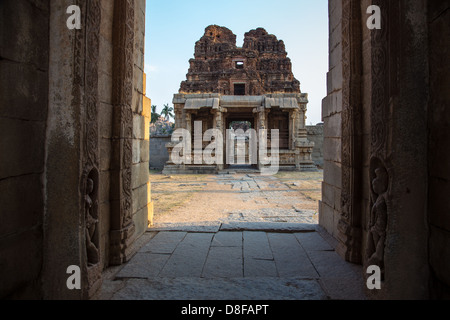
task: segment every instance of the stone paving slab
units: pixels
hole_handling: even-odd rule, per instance
[[[243,233],[243,246],[244,268],[244,277],[277,277],[278,274],[270,245],[267,236],[266,232],[246,232]]]
[[[160,272],[171,256],[166,254],[139,253],[137,253],[124,267],[116,274],[116,279],[133,278],[148,278],[157,277]]]
[[[334,250],[329,243],[325,241],[319,233],[315,232],[310,232],[312,233],[295,233],[295,236],[300,243],[303,248],[308,252],[313,251],[332,251]]]
[[[221,222],[209,221],[203,221],[193,223],[191,222],[181,223],[183,222],[177,223],[156,223],[155,225],[148,229],[149,232],[168,231],[196,232],[214,233],[219,231],[221,226]]]
[[[277,270],[276,265],[274,260],[269,260],[253,258],[244,258],[244,278],[269,277],[279,277]]]
[[[217,233],[214,236],[211,246],[214,247],[218,246],[221,247],[241,247],[242,249],[243,240],[243,236],[242,232],[227,232],[221,231]]]
[[[245,260],[250,259],[273,260],[273,256],[268,239],[266,232],[254,232],[244,231],[243,234],[243,254]]]
[[[120,289],[113,294],[112,300],[227,300],[258,300],[262,301],[266,300],[326,300],[327,296],[318,281],[314,280],[306,280],[295,278],[242,278],[222,279],[214,278],[210,279],[202,278],[178,278],[174,279],[164,278],[156,279],[131,279]]]
[[[151,241],[142,248],[139,252],[143,253],[147,252],[165,254],[172,254],[176,248],[179,243],[184,239],[188,232],[159,232]]]
[[[317,230],[317,226],[312,224],[290,223],[276,222],[224,222],[220,227],[220,231],[250,231],[283,232],[313,232]]]
[[[353,278],[354,279],[361,278],[358,274],[354,272],[352,264],[347,262],[340,257],[335,251],[310,251],[308,254],[311,261],[319,274],[319,276],[324,277],[336,278],[349,279]]]
[[[227,232],[222,231],[217,233],[161,232],[151,238],[150,242],[139,251],[114,277],[115,281],[105,280],[102,295],[108,299],[210,299],[217,300],[262,299],[266,300],[277,299],[365,299],[363,278],[361,268],[343,261],[318,232],[306,233],[279,233],[259,231]],[[150,244],[163,246],[153,252]]]
[[[160,277],[200,277],[206,260],[211,243],[214,234],[210,233],[188,233],[181,243],[177,247],[173,254],[172,254],[164,267],[159,274]]]
[[[243,277],[243,265],[242,248],[242,244],[238,247],[211,247],[203,270],[202,277],[207,278],[236,278]]]
[[[289,277],[316,278],[320,278],[304,249],[302,248],[293,234],[272,233],[268,233],[269,242],[273,253],[278,273],[280,277]]]

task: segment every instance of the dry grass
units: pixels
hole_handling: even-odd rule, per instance
[[[154,217],[160,217],[166,215],[176,208],[181,207],[188,203],[197,192],[202,190],[207,186],[202,184],[208,179],[208,176],[202,175],[172,175],[170,176],[164,175],[157,171],[151,170],[150,173],[150,179],[152,191],[152,200],[154,203]]]

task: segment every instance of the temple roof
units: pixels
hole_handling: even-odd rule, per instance
[[[250,31],[245,34],[243,47],[236,47],[236,35],[226,27],[211,25],[205,29],[205,33],[195,45],[194,59],[189,60],[190,66],[187,76],[187,80],[181,83],[179,93],[218,93],[226,95],[259,95],[271,93],[300,93],[300,82],[293,76],[291,60],[287,57],[284,42],[262,28],[258,28]]]

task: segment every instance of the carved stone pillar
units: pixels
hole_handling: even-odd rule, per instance
[[[82,268],[86,287],[84,291],[84,297],[89,298],[97,291],[101,284],[101,276],[103,264],[101,263],[100,250],[99,211],[98,206],[99,184],[99,147],[98,142],[99,138],[98,109],[99,105],[98,90],[99,36],[100,30],[101,15],[100,0],[90,0],[86,2],[86,18],[85,39],[86,43],[85,52],[85,67],[84,82],[85,86],[83,140],[82,156],[83,170],[81,180],[81,192],[84,201],[81,207],[82,212],[81,215],[84,227],[82,230],[81,238],[84,243],[84,254],[82,259],[83,263]]]
[[[175,119],[175,130],[178,129],[182,128],[182,117],[183,109],[182,111],[183,105],[177,104],[176,103],[174,107]]]
[[[290,149],[295,149],[295,144],[298,137],[299,139],[298,132],[298,128],[299,130],[298,123],[299,115],[299,111],[295,109],[296,110],[290,110],[289,114],[290,114],[289,118],[290,120],[289,125],[290,145]]]
[[[185,126],[186,130],[188,130],[191,134],[191,135],[193,134],[192,129],[192,114],[190,112],[186,112],[185,117],[185,121],[186,125]]]
[[[112,146],[113,144],[111,167],[111,203],[110,264],[118,265],[126,261],[128,257],[128,249],[134,233],[135,228],[132,218],[132,188],[131,184],[132,172],[132,155],[133,121],[132,105],[134,58],[134,0],[116,0],[114,4],[113,39],[113,67],[113,133]]]
[[[359,1],[353,0],[342,0],[342,66],[343,72],[342,95],[342,147],[341,151],[342,163],[341,217],[338,223],[338,241],[337,252],[348,261],[355,263],[361,263],[362,259],[361,252],[361,220],[360,205],[361,197],[360,193],[361,187],[361,139],[360,135],[361,113],[361,91],[362,55],[361,14],[361,6]]]
[[[224,117],[223,115],[227,110],[224,108],[220,107],[217,109],[213,109],[212,112],[214,115],[214,125],[217,130],[219,130],[222,135],[223,139],[222,150],[225,150],[225,140],[226,142],[225,135]],[[217,165],[218,170],[223,170],[224,168],[224,164],[221,164]],[[226,153],[227,152],[223,152],[223,163],[226,163],[225,159]]]

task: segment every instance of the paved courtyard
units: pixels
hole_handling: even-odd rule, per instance
[[[109,269],[98,298],[118,300],[313,300],[334,299],[364,299],[361,267],[347,263],[338,256],[334,249],[335,241],[317,225],[317,210],[313,209],[317,203],[313,196],[304,195],[313,190],[304,187],[314,185],[314,179],[296,180],[280,177],[264,177],[256,175],[232,173],[213,176],[205,176],[195,181],[174,182],[192,188],[200,186],[183,204],[172,209],[170,213],[155,217],[155,224],[137,243],[136,255],[125,265]],[[203,211],[189,215],[193,209]],[[174,192],[184,192],[180,186]]]

